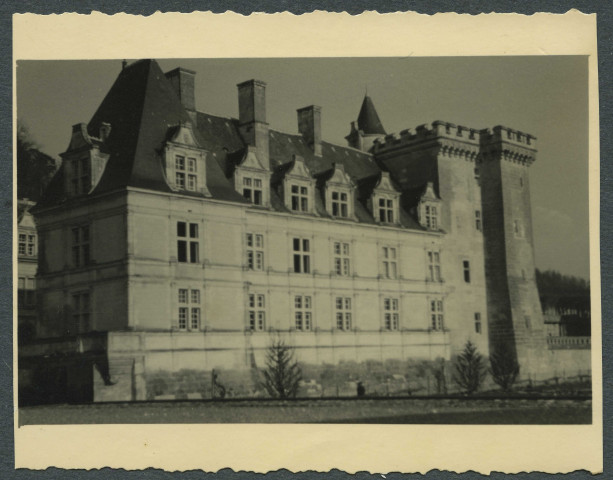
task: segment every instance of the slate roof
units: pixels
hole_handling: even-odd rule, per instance
[[[358,117],[358,129],[362,131],[365,134],[378,134],[385,135],[386,132],[379,118],[371,98],[367,94],[364,98]]]
[[[103,148],[110,154],[106,168],[93,193],[107,192],[129,186],[165,192],[172,192],[164,177],[161,150],[173,127],[183,122],[191,122],[190,116],[181,103],[170,82],[154,60],[141,60],[124,67],[87,126],[89,136],[98,137],[102,122],[111,124],[111,132]],[[360,192],[356,197],[355,213],[360,222],[375,223],[366,206],[368,194],[364,189],[367,184],[371,191],[382,169],[371,154],[355,149],[322,142],[322,156],[316,156],[301,135],[285,133],[270,129],[269,134],[269,149],[272,174],[271,207],[279,211],[288,211],[281,198],[279,182],[291,165],[294,155],[302,156],[313,177],[317,177],[331,170],[334,164],[343,164],[346,172],[358,186]],[[238,120],[197,112],[194,135],[199,145],[210,153],[206,158],[206,175],[207,187],[213,198],[244,203],[245,199],[234,190],[233,172],[247,150],[238,128]],[[365,97],[358,122],[365,133],[385,133],[370,98]],[[58,204],[66,200],[63,191],[64,168],[60,168],[40,202],[39,206]],[[423,229],[405,212],[401,212],[401,225],[410,228]],[[327,216],[322,195],[319,188],[315,206],[318,215]]]

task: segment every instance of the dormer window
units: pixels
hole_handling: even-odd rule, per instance
[[[284,198],[286,207],[293,212],[300,213],[314,213],[314,199],[315,181],[311,176],[309,171],[302,157],[294,155],[293,164],[283,180],[284,194]]]
[[[343,218],[347,218],[349,210],[348,198],[348,194],[344,192],[332,191],[331,195],[332,199],[332,215]]]
[[[332,217],[345,219],[354,218],[354,209],[353,207],[355,186],[348,174],[347,175],[342,164],[334,164],[331,176],[327,180],[325,186],[325,203],[327,211]]]
[[[72,192],[75,195],[84,194],[89,192],[91,185],[91,177],[90,160],[87,156],[70,162],[70,181]]]
[[[309,212],[309,189],[307,186],[291,184],[291,210],[298,212]]]
[[[195,191],[198,183],[197,172],[197,162],[195,158],[189,157],[187,159],[182,155],[176,155],[175,160],[175,183],[177,188]]]
[[[166,176],[171,187],[177,191],[185,191],[199,193],[210,196],[206,185],[205,168],[206,153],[198,144],[193,134],[191,124],[181,124],[170,128],[168,137],[170,138],[165,145],[165,158]]]
[[[436,205],[430,205],[426,204],[424,207],[425,211],[425,220],[426,228],[434,230],[438,229],[438,211]]]
[[[378,213],[378,218],[381,223],[395,223],[394,216],[394,210],[395,212],[394,204],[394,200],[387,198],[379,198]]]
[[[239,193],[248,201],[254,205],[267,207],[269,204],[270,176],[270,172],[264,168],[257,158],[255,147],[249,146],[245,155],[241,160],[234,173],[235,189]]]
[[[429,230],[440,230],[441,201],[434,192],[433,184],[430,181],[426,186],[425,190],[421,197],[418,208],[418,215],[420,224],[425,228]]]
[[[243,194],[244,198],[248,200],[255,205],[262,205],[263,196],[263,192],[262,190],[263,186],[262,179],[259,178],[243,177]]]
[[[110,125],[104,123],[104,137],[98,138],[89,135],[87,131],[87,127],[84,123],[74,125],[70,142],[68,149],[61,156],[63,160],[65,181],[64,186],[64,190],[68,196],[74,196],[88,194],[92,188],[96,185],[102,174],[106,165],[109,155],[100,151],[100,149],[104,142],[110,131]]]
[[[380,179],[373,191],[372,198],[372,214],[376,221],[382,224],[399,224],[399,202],[400,194],[393,185],[388,172],[382,172]]]

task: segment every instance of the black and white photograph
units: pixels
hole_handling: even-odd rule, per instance
[[[592,348],[593,304],[590,265],[590,124],[588,55],[373,56],[221,58],[189,57],[178,56],[89,59],[17,59],[15,63],[15,257],[18,428],[34,425],[138,424],[566,425],[593,425],[593,366]]]

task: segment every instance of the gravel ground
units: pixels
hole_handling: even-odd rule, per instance
[[[591,424],[592,401],[583,400],[562,400],[422,399],[410,398],[406,399],[348,399],[276,401],[241,401],[223,402],[201,401],[187,402],[183,401],[76,405],[59,405],[19,408],[19,425],[46,424],[114,424],[143,423],[366,423],[411,424]]]

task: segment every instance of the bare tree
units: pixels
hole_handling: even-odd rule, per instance
[[[500,386],[502,390],[506,392],[510,390],[515,382],[519,374],[520,368],[515,355],[511,348],[509,346],[503,345],[496,349],[494,353],[490,357],[490,362],[491,366],[490,371],[493,381]]]
[[[263,385],[270,396],[280,398],[288,398],[295,397],[298,391],[299,383],[302,378],[301,370],[297,362],[294,357],[294,349],[284,343],[282,339],[276,338],[267,349],[266,368],[264,371],[264,381]]]
[[[454,382],[461,388],[463,392],[470,395],[478,391],[485,378],[487,371],[483,357],[479,354],[475,345],[469,340],[465,345],[464,349],[460,355],[455,359],[455,371],[453,377]]]

